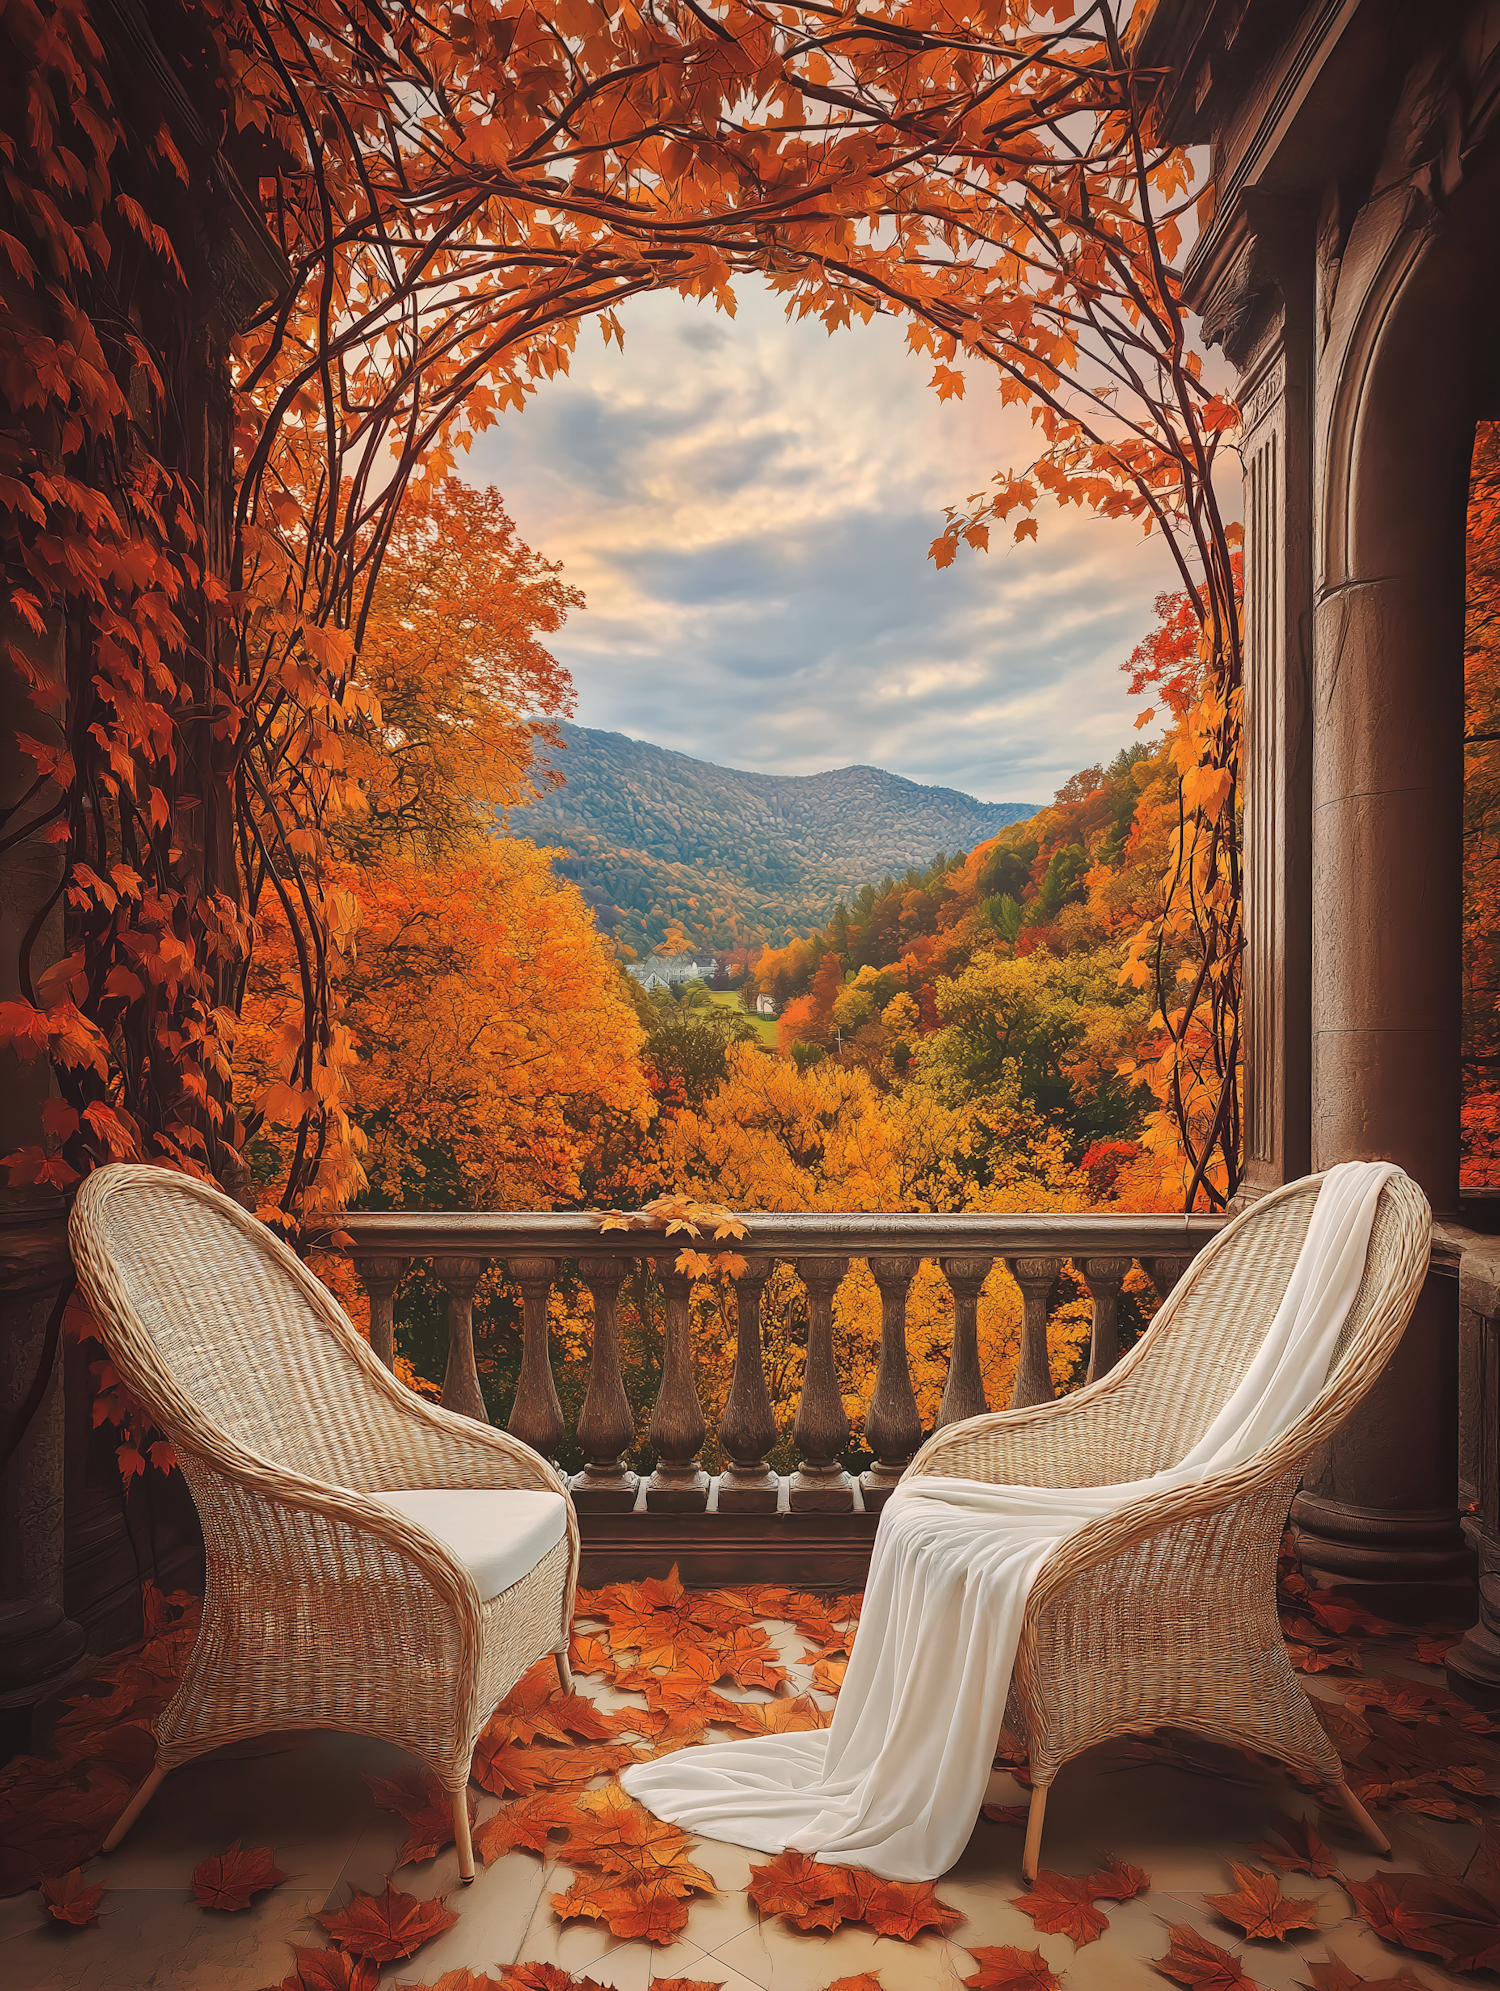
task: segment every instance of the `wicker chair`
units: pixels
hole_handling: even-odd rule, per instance
[[[1042,1566],[1029,1593],[1005,1723],[1027,1745],[1033,1787],[1022,1872],[1035,1878],[1048,1788],[1064,1763],[1107,1738],[1169,1725],[1202,1732],[1277,1757],[1325,1783],[1382,1853],[1389,1844],[1347,1785],[1340,1760],[1289,1663],[1274,1601],[1278,1544],[1302,1469],[1373,1385],[1405,1330],[1428,1266],[1431,1211],[1416,1184],[1397,1174],[1380,1196],[1363,1279],[1336,1347],[1325,1387],[1302,1417],[1235,1471],[1137,1500],[1064,1540]],[[1056,1402],[971,1419],[934,1434],[907,1472],[1005,1484],[1066,1487],[1110,1485],[1147,1477],[1184,1458],[1243,1376],[1276,1310],[1306,1233],[1322,1177],[1309,1177],[1268,1195],[1227,1226],[1195,1260],[1134,1349],[1100,1382]]]
[[[428,1404],[388,1373],[327,1290],[268,1229],[213,1187],[156,1167],[115,1164],[90,1175],[77,1196],[69,1229],[79,1283],[122,1379],[173,1442],[202,1521],[208,1559],[203,1621],[178,1693],[156,1723],[157,1763],[104,1842],[116,1846],[169,1769],[225,1744],[273,1730],[327,1726],[382,1736],[425,1760],[452,1794],[461,1877],[474,1877],[465,1787],[477,1738],[489,1715],[531,1663],[551,1652],[568,1688],[567,1642],[578,1569],[578,1522],[561,1476],[511,1435]]]

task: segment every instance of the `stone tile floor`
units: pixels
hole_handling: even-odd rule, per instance
[[[1168,1927],[1186,1923],[1235,1957],[1251,1984],[1268,1991],[1363,1982],[1438,1987],[1500,1981],[1488,1970],[1462,1977],[1376,1938],[1337,1879],[1281,1873],[1283,1892],[1315,1901],[1317,1926],[1281,1942],[1245,1941],[1203,1898],[1232,1888],[1231,1861],[1267,1865],[1254,1851],[1280,1811],[1314,1819],[1346,1877],[1359,1881],[1384,1868],[1465,1867],[1478,1839],[1474,1824],[1383,1811],[1398,1841],[1394,1861],[1381,1862],[1286,1776],[1239,1753],[1182,1737],[1163,1751],[1126,1740],[1091,1752],[1061,1774],[1049,1804],[1043,1866],[1064,1874],[1089,1873],[1108,1852],[1150,1874],[1150,1890],[1124,1903],[1101,1902],[1109,1923],[1101,1939],[1077,1948],[1066,1935],[1041,1934],[1012,1900],[1022,1893],[1019,1828],[981,1819],[959,1864],[937,1883],[937,1894],[962,1917],[949,1933],[903,1943],[854,1924],[810,1935],[760,1913],[744,1892],[752,1865],[768,1858],[725,1843],[697,1841],[693,1854],[719,1892],[694,1898],[683,1937],[664,1950],[614,1938],[598,1921],[559,1922],[549,1902],[572,1878],[558,1861],[515,1850],[482,1869],[473,1888],[458,1887],[454,1851],[400,1869],[397,1885],[418,1897],[446,1897],[459,1922],[408,1960],[380,1969],[379,1986],[436,1985],[451,1971],[500,1973],[504,1965],[545,1961],[619,1991],[643,1991],[674,1977],[736,1991],[819,1991],[840,1979],[873,1973],[883,1991],[953,1991],[977,1974],[976,1950],[996,1945],[1039,1952],[1066,1991],[1146,1991],[1167,1982],[1152,1966],[1169,1949]],[[0,1984],[10,1991],[249,1991],[280,1984],[292,1967],[292,1944],[322,1946],[316,1913],[383,1886],[408,1829],[400,1818],[376,1808],[364,1774],[392,1776],[411,1765],[398,1749],[353,1735],[319,1732],[266,1738],[228,1760],[212,1757],[174,1772],[118,1852],[85,1862],[84,1878],[107,1889],[96,1925],[74,1929],[51,1922],[35,1890],[0,1901]],[[233,1843],[271,1847],[288,1878],[242,1913],[218,1914],[198,1906],[187,1885],[193,1867]],[[1441,1687],[1443,1677],[1390,1642],[1364,1643],[1365,1668]],[[799,1693],[814,1686],[802,1639],[788,1623],[765,1625]],[[1024,1789],[997,1769],[988,1796],[994,1806],[1024,1801]],[[607,1708],[626,1704],[618,1690],[580,1681]],[[1343,1680],[1309,1679],[1309,1691],[1334,1698]],[[1349,1975],[1313,1971],[1337,1958]],[[1229,1991],[1239,1980],[1219,1976],[1211,1991]],[[499,1807],[481,1797],[481,1818]]]

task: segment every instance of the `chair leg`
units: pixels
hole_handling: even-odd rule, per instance
[[[1333,1795],[1344,1808],[1355,1825],[1365,1834],[1374,1850],[1383,1855],[1389,1855],[1392,1849],[1389,1840],[1344,1779],[1329,1786]]]
[[[147,1805],[167,1773],[163,1766],[156,1765],[145,1778],[111,1828],[103,1843],[102,1852],[109,1853],[116,1848]]]
[[[570,1666],[568,1652],[565,1646],[557,1650],[554,1655],[559,1681],[563,1691],[570,1694],[574,1692],[574,1682]]]
[[[468,1804],[467,1785],[454,1793],[453,1800],[454,1834],[458,1859],[460,1880],[466,1885],[472,1884],[475,1878],[475,1872]]]
[[[1023,1878],[1030,1883],[1036,1881],[1048,1787],[1034,1784],[1031,1795],[1022,1865]]]

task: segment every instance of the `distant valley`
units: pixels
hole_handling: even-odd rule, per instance
[[[936,855],[967,850],[1035,812],[1036,804],[983,802],[956,790],[919,784],[879,768],[853,766],[808,776],[773,776],[725,768],[618,734],[563,723],[564,751],[552,757],[565,782],[533,807],[511,813],[509,833],[570,850],[556,869],[579,885],[602,927],[639,949],[659,942],[670,922],[680,920],[694,946],[718,948],[782,941],[824,922],[837,902],[886,876],[926,867]]]

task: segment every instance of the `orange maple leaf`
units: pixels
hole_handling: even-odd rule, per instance
[[[354,1955],[378,1964],[409,1957],[424,1943],[454,1925],[458,1918],[440,1899],[423,1900],[397,1890],[388,1882],[381,1895],[368,1894],[355,1887],[349,1903],[342,1910],[320,1913],[315,1917],[337,1944]]]
[[[1435,1954],[1460,1971],[1487,1969],[1500,1962],[1500,1907],[1463,1884],[1408,1872],[1375,1873],[1367,1882],[1348,1880],[1344,1883],[1360,1912],[1377,1935],[1404,1948]]]
[[[105,1891],[102,1885],[91,1886],[83,1880],[81,1869],[75,1868],[62,1876],[41,1880],[40,1885],[41,1896],[53,1920],[73,1926],[88,1926],[98,1919],[100,1905]]]
[[[550,1793],[506,1805],[476,1827],[473,1841],[476,1854],[487,1864],[496,1857],[519,1846],[539,1853],[545,1853],[549,1834],[566,1828],[576,1821],[575,1803],[571,1795]]]
[[[1281,1941],[1289,1930],[1316,1927],[1316,1903],[1285,1897],[1276,1878],[1235,1862],[1230,1862],[1237,1889],[1231,1893],[1204,1897],[1210,1907],[1240,1928],[1247,1937]]]
[[[1152,1968],[1194,1991],[1264,1991],[1246,1973],[1239,1959],[1230,1952],[1202,1936],[1189,1925],[1169,1925],[1170,1946],[1166,1956],[1153,1960]]]
[[[975,1974],[962,1980],[968,1991],[1059,1991],[1060,1981],[1048,1966],[1040,1949],[1026,1952],[1015,1946],[986,1946],[974,1948],[971,1953],[980,1967]]]
[[[295,1968],[273,1991],[377,1991],[378,1973],[375,1964],[334,1949],[322,1950],[294,1946]]]
[[[225,1853],[203,1862],[193,1871],[191,1883],[193,1892],[200,1904],[219,1911],[232,1912],[249,1908],[253,1894],[275,1887],[288,1876],[275,1865],[272,1849],[265,1847],[242,1851],[237,1840]]]
[[[384,1779],[366,1773],[365,1780],[379,1808],[395,1812],[411,1826],[411,1835],[395,1858],[396,1867],[433,1857],[455,1840],[451,1794],[434,1778],[417,1771],[407,1771],[395,1779]],[[466,1797],[472,1828],[477,1812],[477,1803],[471,1791]]]
[[[1282,1843],[1280,1848],[1264,1841],[1256,1850],[1273,1865],[1290,1872],[1304,1872],[1317,1877],[1331,1877],[1339,1871],[1333,1854],[1307,1820],[1276,1812],[1271,1830]]]
[[[1072,1877],[1041,1869],[1029,1893],[1012,1899],[1010,1904],[1030,1916],[1039,1932],[1067,1934],[1077,1947],[1098,1940],[1108,1926],[1108,1918],[1095,1907],[1094,1876]]]
[[[579,1875],[567,1893],[551,1896],[552,1907],[562,1920],[580,1916],[602,1919],[611,1932],[625,1940],[642,1940],[657,1946],[667,1946],[678,1940],[687,1922],[688,1904],[682,1897],[661,1883],[623,1880],[612,1874]]]

